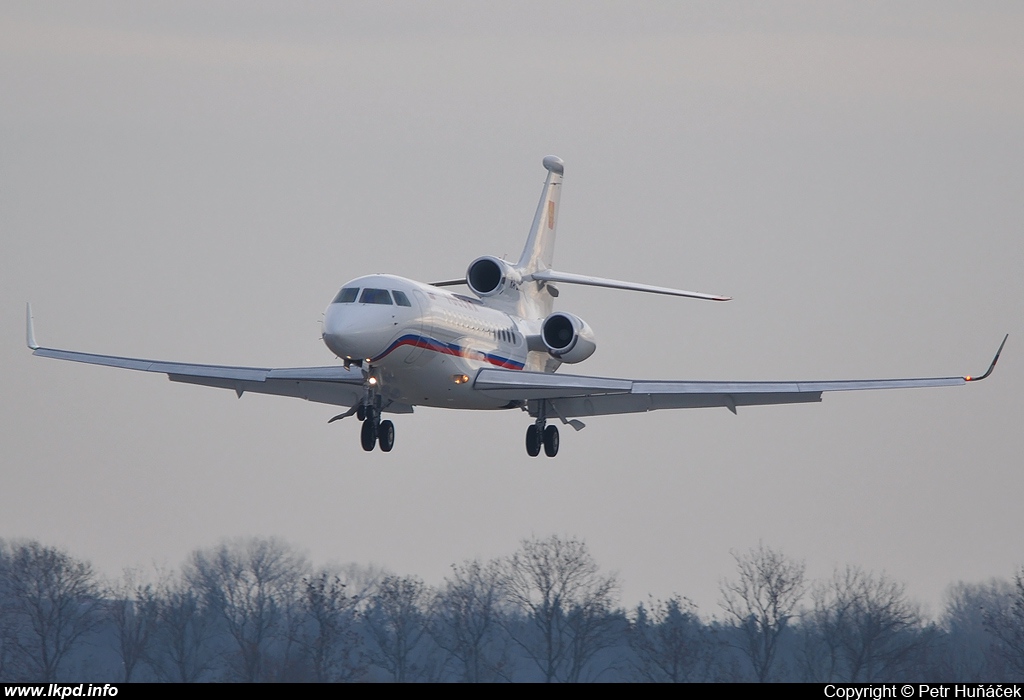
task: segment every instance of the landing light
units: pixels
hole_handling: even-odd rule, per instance
[[[452,379],[455,384],[463,384],[468,382],[469,380],[468,376],[464,374],[457,374],[452,376]]]
[[[371,385],[375,385],[377,382],[377,378],[372,376],[368,379],[368,383]]]

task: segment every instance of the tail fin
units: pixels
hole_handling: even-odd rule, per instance
[[[558,156],[550,155],[543,158],[543,164],[548,173],[532,226],[524,249],[516,268],[525,276],[541,270],[550,269],[553,257],[560,191],[564,170],[564,163]]]

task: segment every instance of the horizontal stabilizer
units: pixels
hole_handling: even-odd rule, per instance
[[[552,270],[541,270],[534,273],[525,278],[545,282],[557,282],[635,291],[716,301],[729,301],[732,297],[676,289],[635,283],[577,274],[560,272]]]

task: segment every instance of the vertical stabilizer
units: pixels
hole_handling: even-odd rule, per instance
[[[517,267],[521,274],[526,275],[542,270],[550,269],[553,257],[560,191],[564,170],[563,160],[550,154],[543,159],[543,164],[548,173],[529,236]]]

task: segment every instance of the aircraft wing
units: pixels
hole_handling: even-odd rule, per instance
[[[554,413],[561,418],[628,413],[675,408],[726,407],[735,413],[737,406],[819,402],[824,391],[840,391],[955,386],[986,378],[991,374],[1006,341],[1005,337],[987,371],[981,377],[963,376],[861,380],[732,382],[726,381],[663,381],[620,379],[530,372],[485,368],[478,371],[474,381],[474,388],[490,395],[515,400],[532,402],[547,400]]]
[[[27,342],[35,356],[141,371],[166,374],[171,381],[229,389],[234,390],[239,397],[246,392],[289,396],[332,405],[353,406],[362,399],[364,378],[360,370],[334,366],[294,368],[263,368],[184,363],[94,354],[42,347],[36,342],[30,310],[27,314]],[[392,412],[411,412],[411,407],[392,405],[385,410]]]

